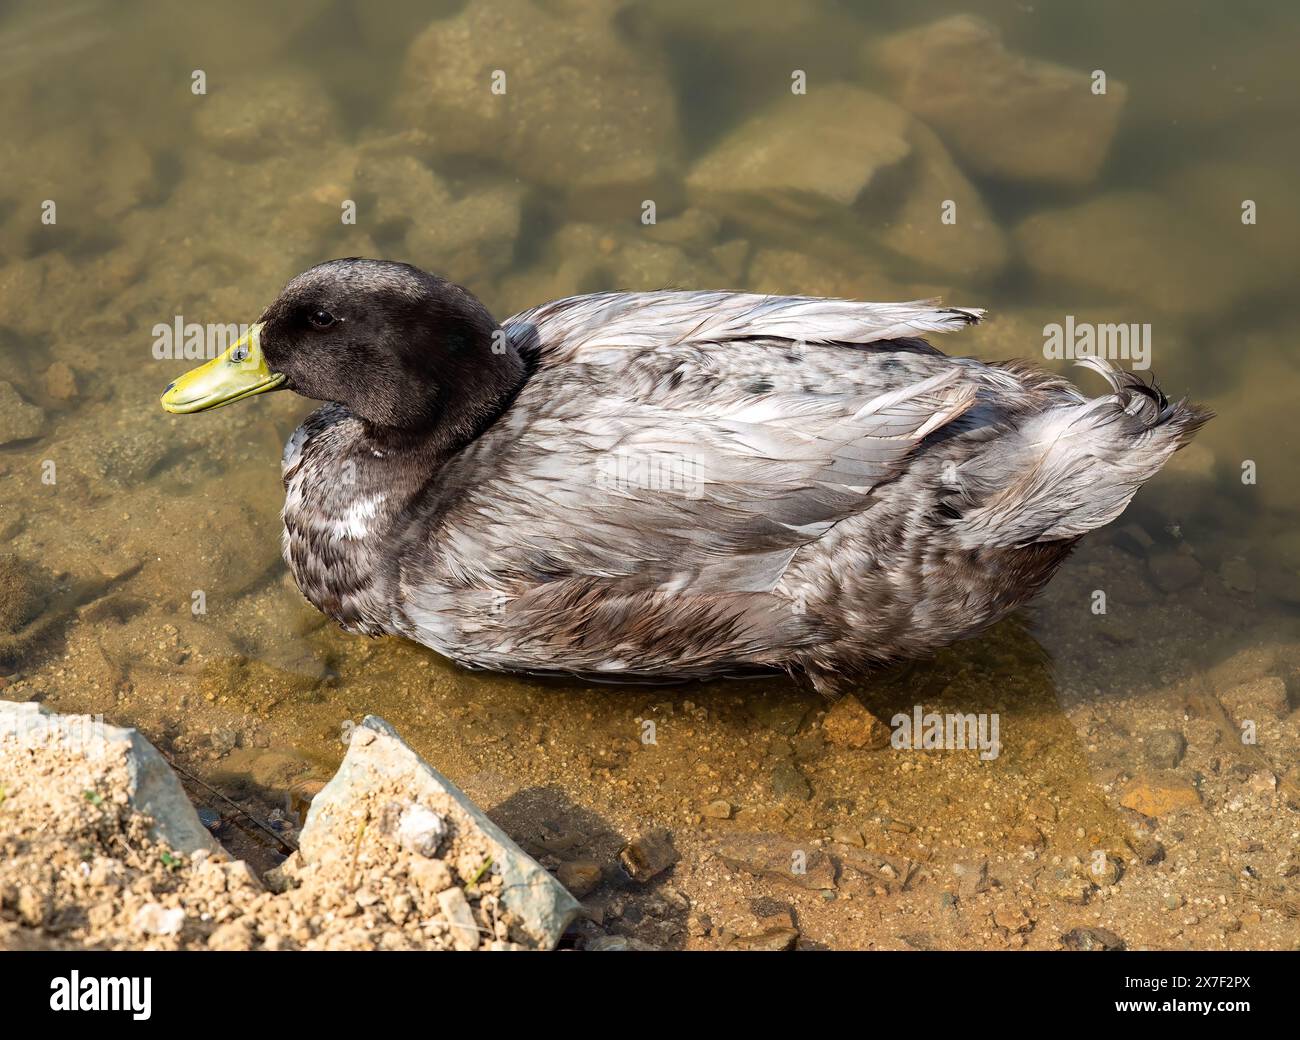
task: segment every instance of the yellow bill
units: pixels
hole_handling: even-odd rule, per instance
[[[280,389],[286,380],[284,374],[270,372],[260,346],[261,322],[250,326],[249,331],[220,356],[181,376],[167,388],[161,399],[162,407],[168,412],[182,414],[212,409],[265,392]]]

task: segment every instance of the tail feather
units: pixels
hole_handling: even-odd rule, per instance
[[[1078,362],[1104,376],[1112,393],[1092,399],[1066,395],[1005,436],[990,442],[987,454],[968,463],[972,486],[988,490],[962,514],[956,525],[963,544],[1007,546],[1074,539],[1119,517],[1140,486],[1155,475],[1172,454],[1186,445],[1212,414],[1183,400],[1171,402],[1159,387],[1102,359],[1090,358]]]

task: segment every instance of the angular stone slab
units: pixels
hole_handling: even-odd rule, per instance
[[[137,729],[105,724],[96,717],[85,715],[63,715],[46,712],[38,703],[0,701],[0,754],[12,753],[26,741],[61,741],[71,757],[80,757],[93,768],[96,761],[105,761],[113,754],[123,754],[129,774],[128,793],[130,807],[154,819],[153,836],[181,854],[189,855],[201,849],[213,853],[223,851],[200,821],[180,782],[164,758]]]
[[[317,835],[330,831],[335,817],[345,817],[348,804],[372,787],[396,782],[409,791],[412,802],[429,792],[450,797],[491,844],[493,863],[499,867],[504,883],[501,902],[523,922],[523,926],[541,948],[552,949],[579,909],[579,903],[554,877],[510,839],[468,796],[415,752],[384,719],[368,715],[351,737],[346,757],[333,778],[314,799],[300,838],[300,847],[307,858]],[[362,732],[374,735],[371,739],[357,739]]]

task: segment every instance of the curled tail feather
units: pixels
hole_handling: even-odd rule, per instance
[[[1140,486],[1153,477],[1173,453],[1187,445],[1212,413],[1182,400],[1172,403],[1159,387],[1100,358],[1085,358],[1078,363],[1103,375],[1112,392],[1094,399],[1066,394],[1016,429],[991,442],[988,451],[996,457],[973,460],[972,483],[991,489],[955,522],[960,539],[969,547],[984,545],[1008,546],[1074,539],[1119,517]]]

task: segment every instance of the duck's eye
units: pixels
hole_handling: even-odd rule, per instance
[[[330,312],[323,310],[318,310],[309,315],[309,322],[315,329],[326,329],[336,324],[337,320]]]

